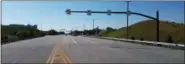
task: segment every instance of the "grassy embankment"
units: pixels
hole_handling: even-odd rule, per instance
[[[152,20],[146,20],[144,21],[143,21],[133,24],[129,26],[129,37],[130,39],[133,35],[134,38],[139,40],[139,39],[143,37],[145,39],[143,40],[154,41],[156,40],[156,21]],[[175,22],[160,21],[160,41],[165,42],[168,40],[168,35],[170,35],[171,36],[174,43],[184,43],[185,40],[183,39],[185,39],[184,34],[184,24],[174,23]],[[101,35],[104,36],[111,37],[122,38],[126,38],[126,28],[124,27],[116,30],[109,31],[105,30],[101,31]]]

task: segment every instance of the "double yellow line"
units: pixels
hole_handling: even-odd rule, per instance
[[[67,55],[63,49],[59,50],[62,51],[63,56],[64,60],[63,58],[64,63],[72,63],[72,62]],[[61,45],[61,47],[62,47],[62,46]]]
[[[55,46],[54,46],[52,51],[49,57],[48,56],[48,60],[46,62],[47,64],[58,63],[72,63],[72,62],[68,57],[67,55],[62,48],[62,45],[60,44],[55,44]],[[63,62],[57,62],[54,60],[59,59],[59,61],[62,61],[63,60]],[[60,60],[61,58],[62,60]]]
[[[51,63],[52,58],[54,54],[55,49],[56,51],[56,46],[58,44],[55,44],[55,46],[53,48],[51,53],[48,58],[46,62],[47,64]]]

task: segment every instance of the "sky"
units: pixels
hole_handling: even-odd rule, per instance
[[[2,24],[6,25],[11,24],[23,24],[25,25],[29,24],[33,25],[36,24],[38,25],[38,29],[47,30],[54,29],[58,31],[61,29],[71,30],[75,30],[92,29],[93,27],[93,20],[91,19],[95,19],[95,27],[99,26],[99,28],[103,29],[107,27],[119,28],[127,26],[126,25],[126,15],[124,14],[111,14],[113,15],[109,16],[106,14],[93,14],[89,16],[87,14],[83,13],[71,13],[71,15],[66,15],[65,11],[66,9],[70,9],[73,11],[84,11],[88,10],[97,11],[105,11],[109,10],[114,11],[126,11],[126,2],[122,1],[96,1],[98,2],[92,1],[3,1],[2,4]],[[130,2],[130,10],[134,12],[138,12],[144,14],[155,17],[156,15],[156,10],[159,9],[160,16],[159,14],[160,21],[161,20],[163,20],[174,21],[178,23],[184,23],[184,2],[168,1],[170,2],[164,1],[134,1]],[[130,15],[129,18],[129,25],[136,23],[143,20],[149,19],[141,16],[134,15]]]

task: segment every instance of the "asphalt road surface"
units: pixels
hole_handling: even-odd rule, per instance
[[[71,36],[58,35],[54,36],[48,36],[27,40],[19,41],[7,44],[2,45],[2,63],[184,63],[184,51],[182,50],[177,50],[166,48],[151,46],[126,42],[115,41],[103,39],[81,36]]]

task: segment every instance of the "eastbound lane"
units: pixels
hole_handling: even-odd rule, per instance
[[[116,41],[101,39],[88,37],[80,36],[71,36],[57,35],[55,36],[47,36],[39,38],[28,40],[20,41],[8,44],[2,45],[2,62],[5,63],[47,63],[45,62],[54,63],[58,62],[65,63],[183,63],[184,61],[184,51],[182,50],[174,50],[166,48],[137,44],[125,42]]]
[[[132,43],[115,41],[102,39],[93,38],[80,36],[72,37],[74,36],[67,36],[69,37],[65,37],[62,42],[64,47],[65,52],[66,52],[73,63],[183,63],[184,61],[184,51],[182,50],[174,50],[166,48],[150,46],[137,44]],[[77,42],[78,44],[74,43]],[[74,40],[76,41],[73,41]]]

